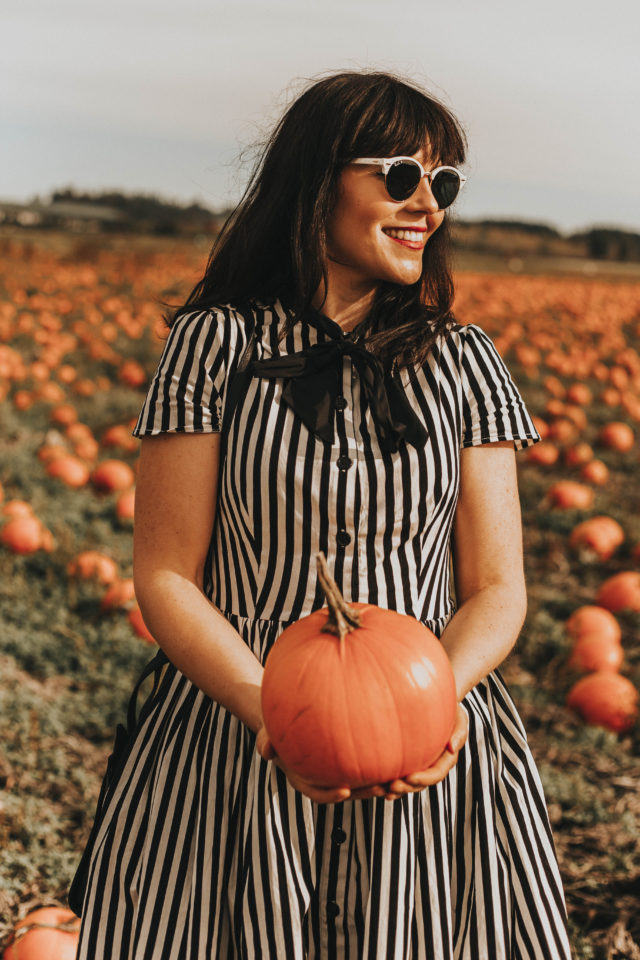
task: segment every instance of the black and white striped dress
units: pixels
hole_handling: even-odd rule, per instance
[[[100,810],[91,841],[79,959],[180,960],[184,958],[369,958],[379,960],[496,960],[569,958],[564,900],[542,789],[519,716],[498,672],[492,673],[465,697],[471,732],[456,766],[442,784],[390,802],[381,797],[320,806],[292,788],[281,770],[255,752],[255,734],[170,665],[165,665]],[[424,366],[401,372],[405,392],[429,433],[424,449],[402,442],[396,454],[383,453],[352,361],[345,356],[332,445],[311,434],[281,398],[283,380],[254,377],[235,410],[220,482],[211,567],[211,598],[262,662],[286,625],[324,604],[313,559],[321,549],[347,600],[366,601],[417,617],[439,635],[454,612],[449,563],[449,541],[458,492],[461,447],[512,439],[517,450],[539,439],[518,392],[489,338],[476,326],[455,325]],[[228,386],[246,342],[245,319],[236,309],[224,308],[182,315],[172,328],[134,432],[136,436],[220,431]],[[344,333],[337,324],[318,315],[278,343],[284,312],[279,303],[257,310],[256,359],[291,353]]]

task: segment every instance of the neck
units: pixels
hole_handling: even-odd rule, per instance
[[[367,314],[373,302],[377,287],[368,285],[365,289],[337,282],[330,275],[328,288],[325,297],[323,288],[319,288],[313,301],[313,306],[334,321],[345,331],[353,329]]]

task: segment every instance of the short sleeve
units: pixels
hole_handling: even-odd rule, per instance
[[[238,338],[238,325],[233,323],[231,310],[209,310],[180,315],[170,329],[158,366],[132,433],[137,437],[150,436],[166,433],[209,433],[221,431],[225,388],[229,366]]]
[[[487,443],[512,440],[516,450],[532,445],[541,439],[534,425],[521,396],[496,348],[488,336],[476,325],[471,324],[462,328],[463,341],[461,367],[463,395],[462,399],[463,415],[462,448]]]

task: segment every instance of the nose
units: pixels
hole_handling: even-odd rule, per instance
[[[437,213],[439,209],[438,203],[432,192],[428,176],[423,176],[416,190],[406,203],[409,208],[413,210],[426,213],[431,215]]]

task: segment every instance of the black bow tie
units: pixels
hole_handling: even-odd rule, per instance
[[[356,368],[378,432],[380,447],[387,452],[397,452],[401,438],[417,447],[424,446],[427,439],[426,430],[409,403],[402,387],[383,367],[379,360],[363,347],[339,334],[336,338],[318,343],[295,354],[253,361],[252,369],[257,376],[267,378],[286,378],[282,398],[295,412],[309,430],[326,442],[332,443],[334,439],[334,421],[335,399],[342,389],[342,358],[346,355],[350,357]]]

